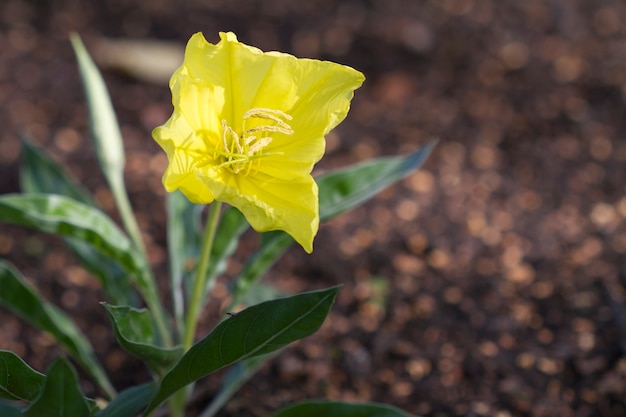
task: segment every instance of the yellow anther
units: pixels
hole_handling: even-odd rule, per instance
[[[239,173],[245,170],[246,175],[251,169],[252,161],[257,161],[262,157],[275,154],[263,153],[263,149],[269,145],[273,139],[270,135],[272,133],[279,133],[289,135],[294,133],[290,126],[285,120],[292,120],[291,116],[279,110],[260,108],[252,108],[245,113],[243,117],[243,134],[239,134],[227,124],[226,120],[222,120],[222,140],[223,150],[216,149],[216,156],[224,161],[218,166],[230,168],[235,173]],[[251,128],[245,129],[246,121],[253,118],[266,120],[268,124],[262,124]]]

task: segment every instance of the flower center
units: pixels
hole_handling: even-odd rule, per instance
[[[252,108],[243,115],[243,133],[239,134],[227,124],[226,120],[222,120],[222,143],[223,149],[216,148],[216,156],[221,162],[220,167],[227,167],[236,174],[243,172],[249,173],[253,162],[265,156],[273,155],[277,153],[262,152],[272,141],[271,133],[280,133],[290,135],[294,132],[286,121],[292,120],[291,116],[279,110],[260,108]],[[259,119],[263,122],[256,126],[246,129],[246,122],[252,119]]]

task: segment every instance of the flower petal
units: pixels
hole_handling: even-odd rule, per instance
[[[249,223],[256,231],[263,232],[275,230],[283,230],[294,238],[308,253],[312,252],[313,239],[317,232],[319,225],[318,188],[312,177],[306,176],[294,181],[286,182],[267,182],[259,181],[255,178],[234,175],[226,173],[222,170],[209,169],[197,171],[198,178],[202,180],[215,196],[216,200],[225,201],[237,208],[243,213]]]
[[[221,126],[221,110],[224,106],[224,88],[217,85],[208,85],[199,82],[187,75],[180,75],[172,85],[172,92],[174,109],[174,114],[177,114],[186,119],[190,127],[197,132],[205,132],[210,134],[217,140]]]
[[[364,80],[363,75],[354,69],[330,62],[299,58],[279,52],[268,52],[240,43],[233,33],[220,33],[221,41],[215,45],[208,43],[201,33],[197,33],[188,41],[183,64],[174,74],[170,82],[174,111],[171,118],[152,134],[168,155],[169,164],[162,180],[168,192],[179,188],[194,203],[206,203],[217,200],[226,202],[240,209],[256,231],[285,230],[310,253],[319,222],[317,185],[310,174],[314,165],[323,155],[325,148],[324,136],[346,117],[354,91]]]
[[[199,204],[206,204],[212,202],[214,198],[210,191],[195,175],[194,169],[202,160],[201,156],[206,153],[206,148],[201,141],[197,140],[195,132],[188,125],[185,119],[173,115],[165,125],[156,128],[153,132],[153,137],[166,153],[169,163],[163,177],[163,184],[169,193],[179,188],[191,202]]]

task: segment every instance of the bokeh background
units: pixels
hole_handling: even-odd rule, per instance
[[[218,31],[234,31],[242,41],[265,50],[276,50],[348,64],[364,72],[368,80],[357,93],[347,120],[328,136],[328,151],[317,173],[374,157],[412,152],[435,136],[441,141],[424,168],[363,206],[322,226],[312,256],[295,247],[267,278],[283,290],[294,291],[344,284],[336,306],[320,332],[293,347],[262,370],[225,409],[223,416],[265,416],[293,400],[315,398],[386,402],[423,416],[626,416],[626,226],[626,136],[626,6],[622,0],[434,0],[430,1],[388,0],[350,1],[226,0],[140,1],[120,0],[0,0],[0,193],[18,192],[20,134],[24,132],[68,167],[95,195],[104,209],[116,215],[90,143],[84,97],[67,35],[78,32],[102,68],[126,139],[128,188],[165,294],[167,289],[162,174],[167,161],[150,136],[151,130],[171,113],[167,76],[180,62],[180,51],[191,34],[201,30],[210,41],[218,41]],[[79,268],[59,240],[0,224],[0,255],[13,261],[42,292],[78,318],[120,389],[149,378],[143,367],[114,346],[96,281]],[[57,351],[50,339],[0,311],[0,347],[24,355],[32,366],[43,372]],[[201,383],[196,407],[206,404],[219,383],[210,377]],[[251,233],[239,252],[242,257],[255,247],[256,237]],[[222,285],[241,267],[234,259]]]

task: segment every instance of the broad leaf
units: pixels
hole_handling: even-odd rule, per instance
[[[55,162],[42,151],[25,139],[22,142],[22,150],[20,180],[22,191],[26,193],[60,194],[85,204],[96,207],[92,197],[84,188],[67,174],[60,165]],[[137,303],[137,298],[126,272],[113,261],[88,245],[76,239],[66,238],[66,242],[83,265],[91,274],[98,277],[107,296],[114,304],[133,305]]]
[[[281,299],[270,301],[253,306],[222,322],[208,335],[194,345],[162,380],[157,393],[148,407],[146,416],[172,394],[187,385],[219,369],[242,360],[267,354],[277,350],[294,341],[314,333],[321,325],[326,317],[339,289],[337,286],[329,289],[304,293]]]
[[[273,417],[371,417],[412,417],[411,415],[397,408],[383,404],[369,403],[350,403],[326,401],[308,401],[291,405],[276,413]]]
[[[103,390],[111,397],[115,395],[115,391],[109,381],[104,371],[96,359],[93,349],[87,338],[65,313],[39,296],[35,290],[28,285],[18,271],[6,262],[0,260],[0,304],[36,327],[51,334],[59,344],[79,362],[82,366],[96,381]]]
[[[182,355],[183,351],[182,347],[167,349],[158,346],[152,319],[148,310],[144,309],[138,309],[127,306],[114,306],[106,303],[102,303],[108,312],[111,319],[116,337],[121,347],[130,353],[146,362],[147,365],[156,373],[160,375],[170,368]]]
[[[4,222],[25,226],[44,232],[55,233],[64,237],[69,237],[88,244],[103,254],[109,257],[123,267],[129,275],[129,279],[135,279],[139,288],[146,288],[150,286],[147,280],[146,270],[147,266],[143,264],[127,237],[123,233],[107,215],[97,209],[60,195],[34,194],[5,194],[0,197],[0,219]]]
[[[46,379],[39,395],[23,413],[25,417],[89,417],[91,413],[90,407],[80,390],[78,378],[75,371],[66,359],[62,358],[57,358],[50,366],[46,374]]]
[[[263,364],[279,354],[283,350],[278,350],[269,354],[241,361],[231,366],[223,377],[219,392],[215,395],[207,408],[201,413],[201,417],[210,417],[216,414],[239,389],[248,380],[260,369]],[[243,298],[237,302],[233,302],[229,308],[233,308],[238,304],[248,306],[285,296],[276,289],[273,285],[257,282],[253,288],[248,288]]]
[[[45,380],[45,376],[29,367],[21,358],[11,351],[4,350],[0,350],[0,396],[11,400],[32,401],[39,393]]]
[[[156,383],[151,382],[143,385],[130,388],[122,392],[113,399],[104,410],[97,413],[94,417],[135,417],[149,402],[156,390]]]

